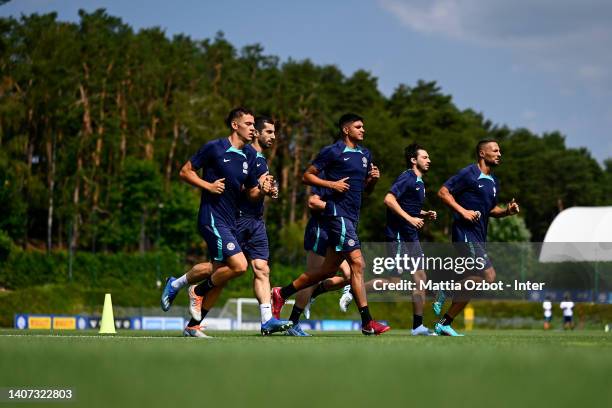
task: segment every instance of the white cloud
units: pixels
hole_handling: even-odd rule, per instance
[[[506,48],[513,53],[515,67],[526,67],[560,75],[561,82],[572,81],[578,86],[588,85],[594,89],[607,88],[612,91],[612,74],[608,68],[612,62],[612,0],[462,0],[378,0],[381,7],[391,13],[405,25],[416,32],[444,37],[484,47]]]

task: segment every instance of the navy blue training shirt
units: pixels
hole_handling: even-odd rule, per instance
[[[253,201],[248,198],[247,192],[245,189],[240,196],[239,206],[240,216],[245,216],[255,218],[259,218],[263,217],[264,207],[264,200]],[[264,155],[260,152],[256,152],[256,163],[254,171],[256,179],[257,180],[265,173],[269,172],[268,164]]]
[[[221,194],[212,194],[206,190],[202,191],[198,220],[200,225],[210,225],[221,224],[233,227],[238,215],[238,204],[243,184],[248,189],[257,186],[258,182],[255,171],[256,165],[256,152],[252,146],[247,145],[242,149],[233,148],[228,138],[221,138],[209,142],[203,145],[196,154],[191,157],[190,161],[194,170],[203,169],[203,179],[210,183],[225,177],[225,191]]]
[[[325,199],[327,203],[324,214],[330,216],[338,216],[345,217],[353,221],[358,221],[362,198],[362,194],[365,188],[365,182],[372,163],[371,155],[368,149],[358,146],[354,148],[349,148],[343,141],[339,141],[331,145],[324,147],[319,153],[312,163],[320,172],[324,172],[326,180],[335,181],[348,177],[349,190],[344,193],[342,193],[329,189]]]
[[[464,219],[460,214],[453,212],[453,224],[461,230],[473,233],[479,240],[479,242],[486,242],[488,222],[490,212],[497,204],[497,196],[499,189],[497,178],[491,174],[489,175],[483,174],[477,164],[472,164],[462,169],[444,183],[455,199],[457,203],[467,210],[478,211],[482,214],[477,222],[472,222]]]
[[[411,216],[422,218],[421,212],[425,199],[425,186],[422,178],[416,175],[411,168],[398,176],[389,190],[396,198],[401,208]],[[418,230],[388,207],[387,209],[387,223],[386,234],[395,237],[398,232],[414,233]]]

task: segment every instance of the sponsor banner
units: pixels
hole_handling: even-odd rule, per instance
[[[52,323],[52,317],[50,316],[29,316],[28,319],[28,328],[31,329],[51,329]]]
[[[305,330],[335,331],[356,331],[361,330],[361,322],[352,320],[304,320],[300,322],[300,326]]]
[[[69,317],[63,316],[53,316],[53,330],[75,330],[77,326],[77,318],[74,316]]]
[[[71,316],[39,315],[17,314],[14,317],[14,327],[18,329],[67,330],[99,330],[101,316],[83,316],[79,315]],[[137,316],[139,317],[115,318],[115,328],[121,330],[157,330],[182,331],[186,324],[186,320],[180,317]],[[361,330],[361,322],[353,320],[304,320],[299,322],[304,330],[336,331],[356,331]],[[205,318],[204,325],[206,330],[237,330],[237,321],[230,318]],[[260,322],[251,321],[243,322],[240,330],[260,330]]]
[[[183,330],[185,326],[185,320],[181,317],[142,317],[142,330]]]
[[[86,316],[76,315],[72,316],[58,315],[39,315],[17,314],[14,317],[14,327],[18,329],[69,330],[81,330],[90,329],[95,330],[99,329],[101,317],[95,316]],[[127,318],[115,318],[115,327],[118,329],[130,329],[139,330],[142,328],[141,317],[131,317]]]

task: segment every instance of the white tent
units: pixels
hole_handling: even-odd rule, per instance
[[[561,212],[554,220],[547,231],[539,258],[540,262],[589,261],[612,261],[612,207],[572,207]]]

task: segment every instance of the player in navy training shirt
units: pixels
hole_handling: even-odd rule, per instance
[[[291,326],[288,321],[279,320],[273,317],[271,306],[270,268],[268,264],[269,256],[269,245],[265,223],[263,218],[264,210],[264,200],[253,201],[247,195],[247,191],[243,190],[239,203],[239,216],[237,222],[237,236],[239,244],[252,268],[254,273],[253,290],[260,304],[261,322],[261,333],[265,335],[285,330]],[[256,152],[256,158],[255,177],[260,177],[269,173],[268,163],[263,153],[264,149],[271,148],[276,138],[275,129],[275,123],[270,117],[260,116],[255,118],[255,134],[252,145]],[[279,193],[275,185],[272,192],[272,197],[277,197]],[[273,181],[272,176],[268,178]],[[204,306],[208,306],[207,301]]]
[[[307,270],[309,274],[315,273],[323,263],[329,242],[328,237],[321,218],[321,214],[324,210],[326,205],[325,198],[326,193],[324,189],[317,187],[312,187],[311,194],[308,200],[308,206],[310,210],[310,218],[306,226],[304,236],[304,248],[307,253],[306,264],[307,262]],[[296,294],[295,301],[291,314],[290,319],[293,323],[293,327],[287,331],[287,335],[301,337],[310,335],[302,330],[299,323],[302,312],[308,320],[310,313],[310,307],[315,298],[324,293],[332,291],[341,288],[350,282],[350,268],[345,260],[340,266],[339,270],[341,275],[330,277],[314,285],[301,290]]]
[[[424,226],[424,217],[434,221],[437,217],[436,211],[426,211],[422,210],[425,199],[425,185],[422,178],[428,171],[431,163],[428,153],[423,147],[417,144],[411,144],[404,150],[408,169],[398,176],[392,185],[384,200],[387,207],[387,223],[385,227],[385,234],[387,241],[393,244],[393,254],[407,253],[412,257],[423,258],[423,252],[419,241],[418,230]],[[425,300],[425,290],[420,285],[426,282],[426,274],[422,268],[415,271],[409,271],[418,287],[412,292],[413,308],[413,324],[412,335],[430,335],[429,330],[423,324],[423,312]]]
[[[333,144],[323,148],[304,174],[303,183],[328,189],[326,196],[326,205],[322,216],[330,244],[327,249],[325,261],[315,274],[304,273],[290,284],[282,288],[274,288],[272,295],[273,314],[278,316],[286,299],[297,292],[335,274],[345,258],[351,269],[351,286],[362,320],[362,333],[366,335],[380,334],[390,329],[389,327],[373,320],[369,311],[363,277],[364,262],[357,233],[357,226],[363,193],[372,191],[380,176],[378,168],[373,165],[369,150],[358,145],[363,139],[365,130],[362,118],[354,114],[345,114],[339,119],[340,140]],[[325,179],[318,177],[321,173],[325,174]]]
[[[489,217],[499,218],[514,215],[519,212],[519,207],[513,198],[504,209],[498,205],[499,184],[492,170],[500,164],[501,152],[498,142],[491,139],[480,140],[476,147],[477,163],[469,165],[447,180],[438,192],[438,196],[453,212],[452,240],[464,256],[468,256],[474,259],[481,258],[485,260],[483,269],[472,271],[473,275],[465,277],[462,281],[471,280],[478,282],[486,281],[490,283],[495,281],[496,274],[486,252],[486,244],[488,221]],[[458,335],[450,325],[456,315],[462,311],[470,300],[468,294],[461,291],[461,299],[453,299],[452,303],[446,313],[434,327],[437,334],[454,336]],[[436,300],[433,305],[434,310],[439,316],[445,296],[444,292],[440,291]]]
[[[244,188],[250,200],[261,200],[265,194],[272,194],[272,181],[265,175],[256,177],[256,151],[250,144],[254,135],[254,115],[246,108],[235,108],[229,114],[225,122],[231,132],[229,137],[214,140],[203,145],[200,149],[181,169],[180,176],[186,182],[202,189],[200,208],[198,216],[198,229],[207,244],[210,256],[213,261],[212,274],[197,286],[190,287],[190,298],[194,300],[190,306],[192,318],[184,334],[203,338],[198,321],[202,319],[215,302],[223,287],[228,281],[241,275],[247,270],[248,263],[238,242],[236,221],[239,212],[238,203]],[[206,305],[202,305],[203,294],[207,294]],[[198,169],[203,169],[203,177],[197,176]]]

